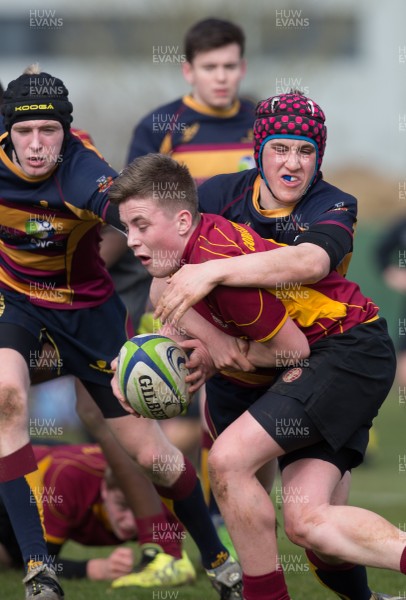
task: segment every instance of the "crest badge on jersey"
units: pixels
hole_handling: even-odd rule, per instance
[[[104,175],[97,179],[99,193],[103,193],[104,192],[112,185],[113,181],[113,177],[111,176],[106,176]]]
[[[302,368],[296,367],[298,368],[293,368],[284,373],[282,377],[282,380],[287,383],[290,383],[296,380],[301,377],[302,373]]]
[[[200,123],[194,123],[184,128],[186,129],[183,130],[182,141],[184,143],[188,143],[195,137],[198,132],[200,128]]]

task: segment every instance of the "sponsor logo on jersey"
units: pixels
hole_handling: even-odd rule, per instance
[[[0,318],[3,314],[5,309],[5,299],[3,295],[4,294],[0,294]]]
[[[32,218],[27,220],[25,224],[25,230],[27,234],[35,238],[44,239],[51,237],[55,234],[55,230],[53,226],[50,221],[43,219],[36,218]]]
[[[20,111],[25,111],[46,110],[54,110],[54,107],[52,103],[48,103],[50,104],[36,104],[17,106],[15,108],[15,112]]]
[[[293,368],[283,374],[282,379],[285,383],[290,383],[298,379],[302,374],[302,368]]]
[[[237,171],[240,172],[242,171],[251,169],[255,167],[255,161],[253,157],[251,156],[244,156],[239,159],[239,161],[237,167]]]

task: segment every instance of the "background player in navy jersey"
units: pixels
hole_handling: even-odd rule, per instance
[[[213,487],[244,568],[244,597],[248,600],[289,600],[283,572],[278,566],[273,505],[257,474],[274,458],[280,457],[285,503],[284,508],[285,526],[292,541],[310,550],[347,562],[359,559],[372,566],[382,567],[406,573],[406,548],[398,529],[374,513],[359,508],[336,506],[330,500],[344,473],[361,462],[366,448],[369,428],[391,386],[395,371],[394,349],[383,319],[379,318],[377,306],[360,292],[359,287],[334,271],[317,283],[302,284],[296,294],[280,295],[277,290],[246,287],[236,290],[228,286],[218,286],[196,305],[198,316],[234,338],[238,346],[244,338],[246,356],[257,369],[252,373],[224,370],[213,378],[217,381],[216,394],[208,395],[208,413],[218,438],[211,451],[210,466]],[[119,205],[120,216],[128,231],[128,244],[153,276],[162,280],[183,265],[266,251],[279,252],[279,243],[263,239],[250,228],[228,221],[217,215],[199,215],[196,192],[187,168],[162,155],[150,155],[136,160],[117,178],[110,191],[111,201]],[[182,197],[159,199],[153,192],[159,182],[176,183]],[[193,340],[184,346],[198,349],[198,357],[192,355],[189,365],[194,366],[202,362],[202,347]],[[308,499],[307,503],[295,502],[293,495],[299,488]],[[287,431],[290,422],[299,423],[300,433]],[[382,597],[368,591],[368,599]],[[280,356],[290,358],[288,368]],[[268,367],[280,367],[275,379],[275,371]],[[315,156],[309,165],[314,172]],[[310,357],[306,337],[312,350]],[[162,255],[171,259],[162,262]]]
[[[352,251],[352,240],[357,210],[356,199],[324,181],[320,170],[326,142],[325,116],[318,104],[297,91],[264,100],[258,104],[254,126],[256,168],[246,172],[214,177],[199,187],[199,208],[204,212],[217,213],[238,222],[250,224],[260,235],[290,245],[276,251],[235,258],[231,262],[217,261],[208,264],[186,265],[172,277],[158,304],[156,314],[162,318],[178,320],[187,308],[211,291],[215,285],[265,285],[275,288],[282,295],[294,294],[297,284],[317,281],[335,269],[345,274]],[[358,566],[342,570],[327,559],[317,561],[317,576],[331,589],[354,600],[369,597],[365,568]],[[220,342],[211,348],[216,366],[239,366],[238,348],[232,346],[222,347]],[[347,473],[335,499],[336,503],[345,503],[349,479]],[[211,331],[206,325],[198,335],[203,339],[210,339]],[[315,560],[315,556],[308,555],[309,560]]]
[[[246,62],[244,58],[245,38],[243,30],[237,25],[228,21],[212,18],[195,23],[186,34],[184,44],[185,61],[182,66],[184,78],[191,87],[191,93],[155,109],[140,121],[134,130],[128,157],[128,164],[136,157],[152,152],[168,153],[175,159],[187,164],[198,184],[217,173],[233,172],[246,167],[252,160],[254,106],[251,101],[238,98],[239,87],[246,70]]]
[[[233,598],[240,598],[240,570],[219,541],[208,514],[195,470],[166,439],[156,423],[130,418],[113,396],[110,386],[111,374],[110,363],[127,337],[126,309],[114,291],[113,284],[99,255],[100,228],[104,221],[121,229],[117,208],[108,203],[107,190],[117,175],[95,150],[70,133],[72,106],[62,81],[46,73],[24,74],[10,83],[5,91],[2,108],[6,133],[0,139],[0,166],[1,186],[0,209],[0,276],[1,298],[0,331],[0,406],[2,414],[0,456],[0,493],[13,525],[27,571],[25,579],[26,598],[30,600],[58,600],[63,593],[53,571],[47,564],[48,556],[41,523],[41,482],[29,439],[27,401],[31,367],[39,362],[43,343],[50,342],[63,364],[63,372],[77,376],[100,407],[112,430],[129,453],[152,478],[154,462],[170,455],[180,468],[155,478],[161,494],[173,500],[174,511],[187,528],[200,550],[203,563],[220,594],[226,587]],[[140,538],[149,537],[154,527],[161,527],[167,523],[158,495],[149,481],[145,480],[143,496],[127,487],[125,473],[120,482],[136,515]],[[176,547],[170,553],[158,551],[154,559],[173,574],[172,584],[181,583],[183,577],[175,563],[182,558]]]

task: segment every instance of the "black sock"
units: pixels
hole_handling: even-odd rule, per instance
[[[0,494],[12,524],[15,535],[17,539],[26,568],[34,563],[46,561],[48,555],[41,518],[41,510],[38,505],[33,491],[25,477],[20,477],[14,480],[0,483]]]
[[[174,501],[174,510],[177,516],[185,526],[198,547],[200,551],[204,568],[211,569],[223,564],[230,554],[219,539],[206,505],[199,479],[197,479],[195,487],[191,494],[186,499]]]
[[[169,487],[155,485],[158,492],[162,497],[172,500],[175,514],[186,528],[200,551],[204,568],[209,569],[216,568],[225,562],[229,556],[228,551],[219,539],[208,510],[204,497],[200,481],[192,463],[184,456],[184,468],[175,483]]]
[[[310,564],[311,570],[318,580],[326,587],[332,591],[343,600],[370,600],[372,593],[368,585],[366,569],[364,566],[347,563],[343,563],[336,565],[331,565],[323,561],[315,554],[312,551],[306,550],[307,557]]]

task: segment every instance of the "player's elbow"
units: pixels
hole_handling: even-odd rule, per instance
[[[297,264],[300,271],[297,275],[297,279],[305,283],[316,283],[328,275],[330,271],[330,259],[326,251],[319,246],[309,243],[304,243],[295,247],[298,254],[297,257]]]
[[[329,274],[330,270],[330,265],[329,261],[325,264],[315,264],[309,265],[308,276],[308,283],[316,283],[325,278]]]

